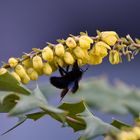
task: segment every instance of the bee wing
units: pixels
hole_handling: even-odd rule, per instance
[[[64,89],[68,87],[69,82],[67,80],[66,81],[64,77],[51,77],[50,79],[50,83],[57,88],[62,89]]]

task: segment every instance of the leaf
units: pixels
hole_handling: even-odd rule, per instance
[[[67,116],[67,120],[66,120],[69,125],[70,126],[76,131],[83,130],[82,136],[79,139],[79,140],[93,138],[99,135],[102,135],[107,133],[111,131],[113,131],[117,132],[118,130],[113,126],[109,124],[104,122],[98,118],[93,115],[88,109],[84,101],[80,101],[82,102],[74,103],[64,103],[58,108],[64,109],[62,110],[67,110],[69,112]],[[72,117],[74,120],[71,119]],[[70,119],[69,119],[68,117],[70,117]]]
[[[79,114],[80,117],[81,115],[81,117],[86,123],[86,128],[83,132],[83,133],[79,139],[80,140],[86,140],[97,137],[97,136],[106,134],[110,132],[118,132],[119,130],[113,126],[107,123],[106,123],[97,117],[94,116],[88,109],[85,103],[84,104],[85,110],[84,112]]]
[[[67,111],[68,113],[66,120],[66,121],[70,127],[72,127],[74,131],[77,131],[85,129],[86,123],[85,125],[85,121],[78,116],[78,114],[83,112],[85,109],[83,103],[83,101],[76,103],[64,103],[60,106],[59,107],[59,108]]]
[[[26,116],[26,119],[30,118],[31,119],[36,120],[44,116],[45,115],[49,115],[53,117],[53,118],[62,122],[63,124],[65,121],[65,120],[67,112],[66,112],[61,109],[60,109],[48,104],[44,96],[40,90],[38,86],[37,86],[35,90],[31,91],[33,92],[28,95],[20,94],[12,92],[0,92],[0,112],[5,112],[9,114],[9,116],[13,116],[17,117],[22,116]],[[33,111],[37,109],[41,109],[45,112],[37,113],[37,111],[35,115],[35,113],[29,114],[30,111]],[[17,124],[6,132],[4,134],[12,130],[16,127],[21,124],[21,122],[20,120]]]
[[[6,74],[0,75],[0,91],[11,91],[24,94],[29,95],[30,93],[29,89],[26,88],[20,83],[8,72],[4,73]]]
[[[9,92],[0,92],[0,113],[6,113],[10,111],[16,104],[16,101],[20,99],[19,98],[15,93]]]
[[[33,114],[28,114],[26,115],[28,119],[31,119],[35,121],[41,118],[46,115],[46,112],[40,111],[42,112],[31,113]]]
[[[84,99],[89,106],[93,108],[97,108],[104,112],[109,112],[119,114],[126,114],[131,113],[136,116],[138,116],[140,111],[140,89],[134,88],[136,87],[129,86],[119,81],[114,85],[109,84],[109,83],[106,78],[92,78],[87,80],[87,79],[83,82],[81,82],[79,91],[75,94],[73,95],[71,94],[67,95],[67,100],[77,100]]]
[[[118,120],[113,120],[111,124],[113,126],[119,129],[121,129],[123,127],[131,127],[131,126],[125,123]]]

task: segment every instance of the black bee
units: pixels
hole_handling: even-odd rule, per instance
[[[73,66],[71,71],[69,71],[69,66],[67,66],[66,70],[59,66],[59,70],[61,77],[57,77],[53,76],[50,78],[50,83],[57,88],[62,89],[63,89],[60,96],[61,96],[61,99],[60,102],[68,92],[69,90],[73,93],[74,93],[78,90],[79,86],[79,82],[82,77],[84,71],[85,72],[87,69],[83,71],[83,70],[79,68],[77,61],[76,61]]]

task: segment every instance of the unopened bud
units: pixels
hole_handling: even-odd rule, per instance
[[[53,52],[51,48],[49,47],[45,47],[42,51],[42,58],[47,61],[52,61],[53,59]]]
[[[105,32],[101,32],[101,40],[105,42],[106,43],[111,46],[115,45],[115,44],[117,40],[117,33],[113,31],[103,31]]]
[[[4,68],[0,68],[0,75],[2,75],[6,73],[7,71],[8,70]]]
[[[26,75],[27,75],[27,74],[23,66],[19,64],[15,67],[15,71],[19,76],[20,77],[22,78],[23,77]]]
[[[38,73],[32,68],[28,68],[27,71],[27,73],[31,80],[37,80],[38,78]]]
[[[10,57],[12,58],[9,58],[8,62],[10,66],[10,67],[14,67],[18,64],[18,60],[16,58]]]
[[[103,59],[101,56],[95,55],[90,54],[89,57],[88,64],[95,65],[101,64]]]
[[[109,60],[111,64],[116,64],[120,63],[120,53],[119,52],[115,50],[111,50],[109,56]]]
[[[72,37],[68,37],[66,40],[66,45],[71,49],[75,48],[77,46],[76,42]]]
[[[62,67],[64,66],[64,62],[62,58],[55,56],[54,59],[55,66],[58,67],[58,65]]]
[[[107,53],[107,49],[111,49],[110,46],[105,43],[101,41],[100,41],[96,43],[94,47],[89,51],[93,53],[92,54],[103,57],[107,56],[108,52]]]
[[[71,53],[69,52],[65,52],[64,56],[64,60],[66,64],[70,65],[74,64],[74,59]]]
[[[61,44],[57,44],[55,47],[55,54],[60,57],[64,56],[65,50],[64,51],[64,46]]]
[[[73,50],[73,54],[74,53],[76,57],[81,59],[85,58],[85,54],[83,49],[79,47],[77,47]]]
[[[81,35],[83,36],[80,36],[79,40],[79,44],[82,49],[89,49],[90,48],[90,44],[94,42],[93,41],[90,37],[86,35]]]
[[[32,67],[32,62],[30,58],[25,59],[23,62],[22,60],[22,64],[25,65],[23,66],[27,68]]]
[[[22,76],[21,82],[24,84],[28,84],[30,82],[30,78],[26,73],[23,78]]]
[[[48,64],[50,63],[45,63],[43,67],[43,70],[44,74],[49,75],[52,73],[52,67]]]
[[[43,68],[43,64],[42,59],[40,56],[34,56],[32,61],[33,63],[33,67],[35,70],[39,70]]]
[[[21,79],[17,73],[13,71],[12,73],[11,71],[11,74],[16,80],[20,82],[21,80]]]

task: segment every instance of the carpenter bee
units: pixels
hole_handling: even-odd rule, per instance
[[[82,77],[83,74],[88,68],[87,69],[83,71],[78,65],[77,61],[76,61],[73,66],[70,72],[69,70],[69,66],[66,67],[66,70],[59,66],[59,70],[61,77],[52,76],[50,79],[50,83],[57,88],[62,89],[63,89],[60,96],[61,96],[61,98],[60,102],[68,92],[69,90],[73,93],[74,93],[78,90],[79,86],[79,82]]]

